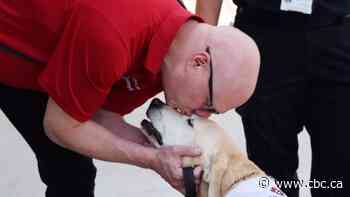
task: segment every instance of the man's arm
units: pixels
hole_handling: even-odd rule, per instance
[[[51,99],[49,99],[44,120],[44,125],[46,133],[50,139],[59,145],[84,155],[94,158],[106,161],[126,163],[146,168],[150,168],[151,162],[155,160],[155,149],[143,146],[134,142],[140,140],[132,136],[129,136],[131,141],[122,138],[116,134],[120,128],[125,130],[122,132],[135,132],[135,128],[124,126],[123,125],[121,120],[116,119],[113,131],[109,130],[112,126],[112,121],[113,115],[109,114],[109,120],[103,120],[107,123],[104,127],[92,120],[81,123],[72,118],[66,113]],[[102,121],[103,119],[101,116],[96,118]]]
[[[155,170],[159,174],[171,185],[179,191],[183,192],[182,167],[182,157],[195,157],[200,155],[200,150],[191,147],[179,146],[163,146],[158,149],[141,145],[146,141],[139,133],[138,128],[132,126],[123,121],[121,117],[111,112],[103,111],[96,113],[92,120],[82,123],[72,118],[66,113],[50,98],[48,103],[44,120],[44,126],[46,134],[52,141],[61,146],[84,155],[94,158],[106,161],[125,163]],[[195,175],[198,181],[200,177],[199,170]]]
[[[123,118],[123,117],[116,113],[110,111],[104,110],[99,110],[99,111],[95,113],[92,119],[94,121],[107,129],[117,136],[126,140],[142,145],[150,145],[149,142],[146,137],[142,133],[139,128],[127,123]]]
[[[222,0],[197,0],[196,3],[196,14],[203,18],[205,22],[213,25],[217,25],[221,8],[222,4]]]

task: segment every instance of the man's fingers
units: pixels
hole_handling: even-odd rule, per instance
[[[183,176],[182,169],[180,168],[176,168],[178,169],[171,171],[173,172],[172,177],[174,180],[181,181],[183,180]]]
[[[180,156],[189,156],[193,157],[201,155],[201,151],[199,147],[182,146],[173,146],[173,151]]]
[[[160,174],[177,190],[183,193],[184,192],[183,181],[183,173],[182,158],[185,157],[196,157],[200,156],[201,152],[199,148],[198,147],[184,146],[164,146],[160,148],[160,151],[158,155],[158,160],[162,161],[160,166],[162,166],[161,169]],[[198,185],[200,181],[201,168],[196,168],[194,173],[196,185]]]
[[[197,166],[194,170],[195,181],[196,185],[199,185],[201,181],[202,175],[203,170],[202,169],[200,166]]]
[[[201,177],[202,172],[202,168],[199,166],[197,166],[194,170],[194,175],[195,177],[200,179]]]

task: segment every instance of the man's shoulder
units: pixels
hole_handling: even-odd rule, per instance
[[[92,0],[77,0],[75,6],[80,7],[91,8],[98,12],[105,14],[107,16],[114,16],[118,15],[120,17],[126,15],[134,15],[136,16],[140,14],[148,14],[165,13],[170,10],[177,9],[179,4],[178,0],[166,0],[168,1],[160,0],[146,0],[148,1],[140,0],[98,0],[100,1]]]
[[[140,0],[98,0],[100,1],[92,0],[77,0],[73,7],[73,13],[77,11],[86,17],[91,17],[91,20],[104,20],[109,22],[110,25],[117,29],[127,29],[128,31],[131,29],[137,29],[149,24],[152,25],[160,23],[168,16],[170,12],[175,11],[178,9],[183,9],[176,0],[146,0],[148,1]],[[97,18],[98,19],[93,19],[93,17]]]
[[[130,37],[135,37],[136,36],[153,34],[170,15],[174,15],[174,13],[181,13],[185,10],[178,2],[177,0],[146,0],[148,1],[140,0],[98,0],[100,1],[92,0],[78,0],[73,10],[76,10],[78,15],[83,15],[80,17],[90,18],[91,22],[86,25],[94,26],[99,23],[103,23],[105,27],[98,25],[103,29],[109,29],[119,33],[121,37],[123,37],[126,41]]]

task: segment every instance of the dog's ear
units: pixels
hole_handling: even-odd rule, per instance
[[[143,128],[140,128],[140,130],[142,133],[146,138],[148,140],[150,144],[157,148],[159,148],[161,146],[158,142],[156,138],[154,136],[150,136]]]
[[[208,175],[209,180],[208,197],[222,197],[222,183],[225,172],[228,167],[229,162],[228,158],[226,154],[217,154],[211,161],[211,165],[209,174]]]
[[[253,176],[263,175],[265,173],[257,167],[254,163],[244,156],[242,155],[234,155],[229,158],[228,164],[228,168],[225,169],[224,175],[222,178],[221,190],[223,195],[227,193],[232,187],[234,185],[237,183]]]

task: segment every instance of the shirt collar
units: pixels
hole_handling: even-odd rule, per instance
[[[181,7],[178,9],[176,9],[169,14],[165,21],[161,23],[159,28],[151,40],[149,47],[148,53],[146,58],[145,65],[146,69],[150,71],[152,74],[157,75],[160,71],[165,56],[168,51],[171,44],[176,35],[176,34],[183,24],[185,24],[188,20],[193,19],[203,23],[203,21],[201,18],[193,14]]]

